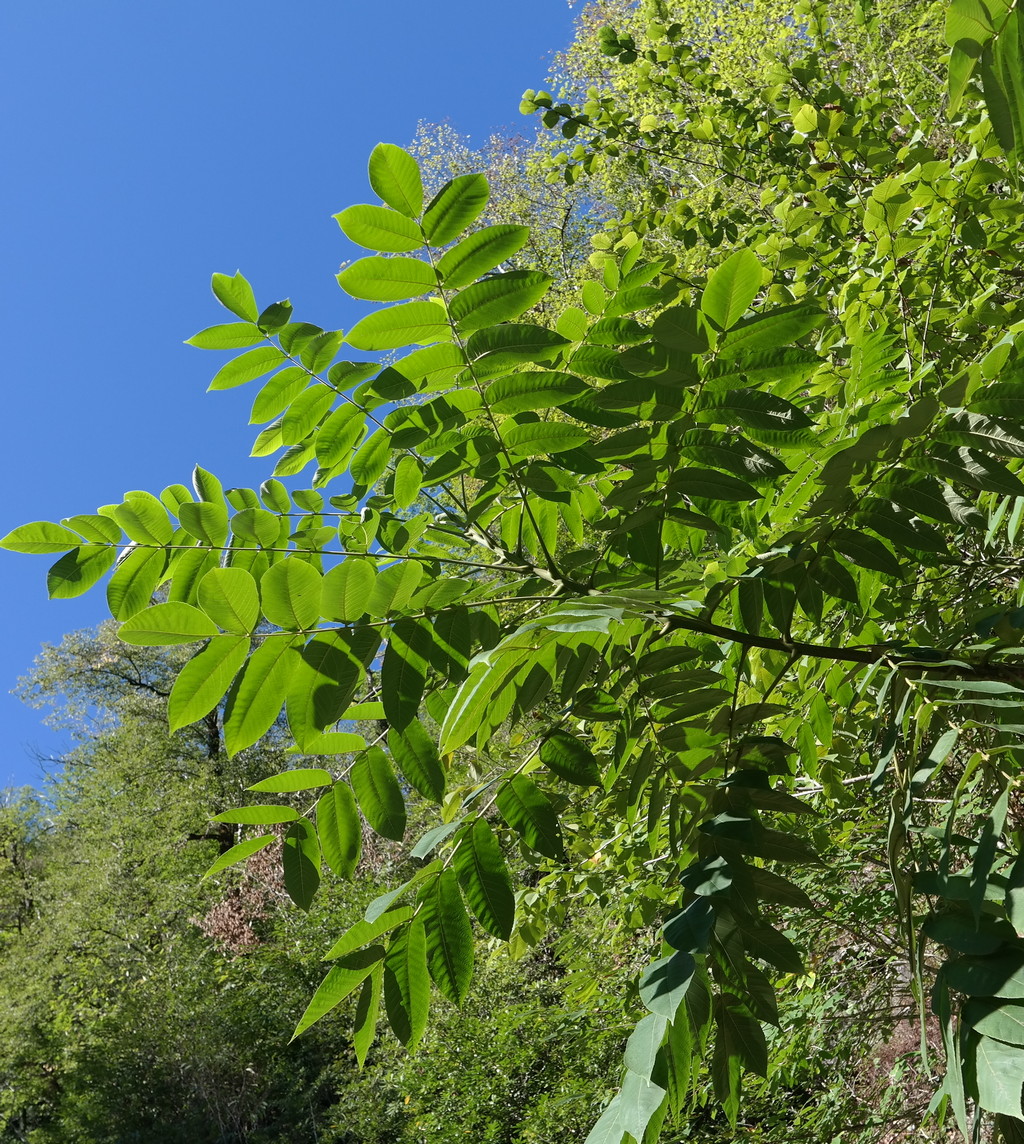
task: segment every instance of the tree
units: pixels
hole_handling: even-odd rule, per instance
[[[366,1057],[381,1007],[399,1040],[415,1047],[429,1019],[430,980],[450,1003],[463,1002],[473,973],[474,928],[522,953],[577,906],[598,906],[609,923],[637,931],[644,964],[623,1005],[640,1019],[627,1043],[621,1087],[589,1137],[591,1143],[652,1140],[684,1115],[693,1064],[706,1056],[717,1096],[735,1124],[743,1074],[768,1072],[768,1029],[805,974],[802,954],[785,932],[791,911],[831,910],[803,874],[853,844],[888,867],[917,999],[939,1022],[946,1065],[935,1107],[968,1131],[969,1114],[995,1115],[1006,1138],[1021,1130],[1024,877],[1017,770],[1023,615],[1017,580],[1024,501],[1024,384],[1020,365],[1020,16],[1001,0],[956,0],[948,10],[949,106],[909,107],[889,78],[870,86],[841,58],[819,5],[802,8],[811,54],[775,71],[767,88],[724,82],[672,21],[600,36],[610,66],[632,69],[653,109],[638,116],[599,90],[578,107],[529,91],[523,102],[577,143],[551,160],[559,178],[586,179],[615,159],[646,182],[669,156],[681,168],[710,162],[722,184],[700,215],[657,200],[611,232],[576,304],[531,322],[551,280],[539,269],[495,270],[527,244],[526,228],[506,223],[471,229],[487,205],[486,179],[461,173],[425,202],[416,160],[387,143],[370,155],[369,182],[382,204],[351,206],[336,217],[346,236],[372,252],[338,274],[342,289],[379,307],[344,334],[295,320],[286,301],[260,308],[244,276],[214,275],[213,292],[236,319],[193,336],[198,348],[243,351],[215,373],[215,391],[269,376],[255,400],[258,457],[284,450],[261,489],[228,489],[204,469],[158,496],[136,492],[94,514],[18,527],[1,543],[14,551],[63,554],[48,576],[53,595],[83,592],[115,565],[107,591],[122,641],[138,646],[204,644],[178,673],[168,701],[172,729],[205,719],[225,696],[224,745],[235,756],[273,727],[282,709],[302,763],[256,785],[261,792],[304,797],[225,810],[217,821],[262,829],[220,857],[218,869],[270,845],[284,826],[284,879],[295,902],[308,909],[324,869],[351,878],[362,846],[359,812],[382,838],[404,840],[410,793],[437,805],[439,822],[412,844],[419,867],[342,935],[296,1034],[355,994],[355,1054]],[[345,344],[359,354],[399,353],[393,361],[336,360]],[[515,894],[509,852],[534,871]],[[316,460],[311,488],[284,485]]]

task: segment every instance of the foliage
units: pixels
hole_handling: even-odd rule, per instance
[[[244,276],[214,275],[213,292],[233,317],[192,337],[198,348],[240,351],[217,370],[214,391],[264,379],[254,402],[255,456],[280,455],[261,489],[227,489],[205,469],[158,495],[135,491],[94,513],[18,527],[1,543],[16,552],[62,554],[48,575],[52,595],[78,595],[112,569],[106,593],[123,641],[137,647],[203,645],[177,674],[168,700],[174,728],[212,719],[232,757],[248,751],[284,716],[299,759],[215,819],[272,839],[282,823],[284,887],[308,911],[328,870],[348,878],[364,845],[360,814],[380,837],[401,843],[418,800],[436,804],[436,824],[412,840],[409,876],[370,905],[327,954],[333,964],[295,1028],[303,1033],[342,1002],[354,1004],[354,1054],[366,1060],[381,1011],[398,1039],[413,1047],[424,1037],[433,986],[453,1006],[467,1001],[481,933],[523,955],[574,912],[598,909],[608,924],[633,932],[623,1006],[633,1019],[619,1089],[588,1137],[589,1144],[652,1140],[685,1117],[703,1067],[730,1126],[738,1123],[743,1074],[770,1077],[785,1001],[799,1000],[808,967],[791,931],[793,912],[833,918],[806,873],[853,841],[892,877],[891,916],[909,955],[911,996],[934,1016],[946,1063],[935,1107],[968,1132],[971,1111],[996,1115],[1010,1134],[1022,1115],[1024,959],[1018,753],[1023,615],[1018,583],[1024,444],[1020,276],[1021,19],[1002,0],[955,0],[947,15],[951,110],[907,100],[899,75],[867,79],[817,5],[803,5],[793,47],[812,50],[749,86],[739,65],[727,84],[673,19],[599,35],[602,54],[642,98],[638,115],[612,86],[575,105],[532,90],[523,102],[576,148],[551,157],[551,173],[571,184],[622,170],[643,193],[595,243],[598,254],[574,304],[543,310],[552,276],[537,268],[501,269],[529,240],[516,223],[485,224],[487,179],[463,172],[428,197],[413,156],[382,143],[368,163],[374,202],[338,214],[344,235],[369,252],[338,274],[345,292],[378,305],[344,334],[295,320],[287,301],[260,308]],[[886,34],[867,4],[858,6],[868,36]],[[249,844],[221,855],[219,869],[254,852]],[[702,185],[698,205],[678,191],[689,180]],[[285,485],[316,462],[309,488]],[[518,892],[512,872],[521,861],[532,873]]]

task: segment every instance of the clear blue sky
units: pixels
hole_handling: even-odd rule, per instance
[[[506,6],[480,0],[294,0],[288,5],[257,0],[181,0],[171,5],[113,0],[35,0],[4,6],[0,18],[0,98],[5,176],[0,185],[0,310],[8,330],[3,358],[7,457],[0,501],[0,536],[18,524],[91,511],[135,488],[154,490],[187,479],[197,461],[233,486],[259,483],[265,464],[248,460],[250,389],[204,393],[220,357],[183,346],[182,340],[224,315],[208,291],[210,273],[243,269],[262,304],[290,295],[297,318],[344,329],[355,317],[333,279],[339,263],[353,253],[330,216],[349,204],[373,200],[365,176],[366,155],[378,140],[407,144],[420,120],[445,121],[480,143],[494,128],[530,129],[517,112],[522,89],[543,86],[551,53],[570,41],[573,15],[565,0],[518,0]],[[0,553],[0,585],[6,618],[0,656],[0,786],[39,780],[31,750],[58,754],[64,742],[8,692],[45,642],[56,643],[66,631],[95,624],[106,615],[101,588],[75,601],[46,600],[47,558]]]

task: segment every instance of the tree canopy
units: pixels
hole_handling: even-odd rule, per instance
[[[653,1141],[686,1118],[692,1078],[705,1066],[730,1124],[738,1121],[744,1074],[766,1074],[784,1046],[779,1005],[814,978],[791,919],[838,916],[868,864],[884,867],[923,1025],[937,1021],[945,1069],[931,1109],[969,1133],[971,1116],[996,1117],[1005,1136],[1024,1130],[1024,865],[1019,784],[1024,606],[1019,587],[1024,401],[1020,275],[1024,23],[1006,0],[955,0],[945,11],[945,40],[920,47],[884,8],[803,3],[779,35],[786,59],[714,58],[671,3],[649,4],[594,39],[602,70],[585,89],[569,59],[565,92],[526,91],[522,105],[560,138],[529,170],[584,193],[566,208],[607,218],[574,276],[524,260],[531,232],[523,222],[486,220],[488,179],[459,172],[429,196],[415,157],[391,143],[374,148],[367,172],[374,202],[343,208],[336,221],[362,253],[337,274],[342,290],[373,305],[347,332],[295,318],[288,301],[258,302],[243,275],[214,274],[213,292],[230,317],[189,339],[199,349],[236,352],[213,375],[212,391],[256,382],[254,453],[273,467],[259,489],[227,488],[205,468],[158,494],[135,491],[93,513],[16,527],[2,547],[60,557],[47,574],[52,597],[78,595],[102,581],[125,644],[194,649],[169,688],[170,730],[205,722],[235,757],[285,721],[294,764],[248,785],[253,797],[213,817],[236,832],[212,872],[246,861],[284,833],[283,880],[292,901],[308,911],[327,873],[350,880],[359,868],[364,820],[380,838],[407,845],[415,866],[337,937],[296,1036],[355,995],[354,1054],[365,1060],[381,1013],[399,1040],[415,1049],[429,1025],[433,990],[457,1006],[468,996],[479,942],[501,941],[522,956],[579,909],[635,936],[642,964],[621,1002],[633,1018],[618,1089],[588,1138],[589,1144]],[[851,861],[845,894],[830,892],[828,871]],[[892,41],[892,68],[868,65],[882,40]]]

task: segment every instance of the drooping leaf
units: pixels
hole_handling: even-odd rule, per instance
[[[238,635],[216,635],[179,671],[172,686],[167,708],[169,728],[172,732],[198,721],[208,715],[222,699],[245,661],[251,644],[247,637]]]
[[[563,730],[556,730],[546,737],[540,746],[539,753],[540,760],[556,775],[566,781],[581,786],[599,786],[601,781],[600,769],[596,758],[587,746],[575,736]]]
[[[318,800],[316,808],[316,825],[323,857],[337,876],[352,880],[361,855],[362,841],[362,828],[354,796],[350,787],[345,782],[338,782]]]
[[[320,849],[315,830],[310,820],[300,816],[289,827],[284,840],[283,853],[283,872],[285,889],[292,901],[303,910],[308,910],[320,884]]]
[[[252,855],[266,848],[277,840],[277,836],[271,833],[257,836],[243,841],[233,846],[218,858],[202,876],[205,878],[248,859]]]
[[[521,836],[528,846],[540,853],[555,860],[564,858],[564,849],[558,820],[550,801],[530,779],[523,775],[514,775],[501,789],[496,800],[499,811],[509,826]]]
[[[293,1040],[313,1024],[335,1008],[360,986],[364,980],[382,960],[385,954],[384,946],[372,945],[365,949],[349,954],[337,962],[328,973],[314,995],[299,1021],[293,1034]]]
[[[47,592],[50,599],[63,599],[77,597],[95,585],[115,563],[118,554],[116,549],[108,545],[86,544],[72,550],[60,558],[49,570],[47,576]]]
[[[676,1011],[683,999],[695,971],[695,962],[691,955],[682,951],[677,951],[668,957],[659,959],[648,966],[641,976],[639,984],[640,997],[644,1004],[651,1012],[671,1020],[675,1018]]]
[[[418,719],[414,718],[401,730],[389,726],[388,745],[395,762],[403,776],[417,792],[427,799],[439,803],[443,800],[445,792],[445,777],[437,745]]]
[[[388,949],[384,964],[384,995],[385,1007],[392,1030],[401,1042],[411,1050],[419,1043],[426,1029],[430,1000],[430,978],[427,959],[427,941],[423,918],[415,917],[395,938]]]
[[[380,747],[371,747],[355,762],[350,773],[350,780],[363,814],[376,833],[395,841],[403,841],[406,825],[406,810],[404,798],[387,756]]]
[[[474,945],[471,925],[459,888],[455,872],[444,869],[419,895],[420,912],[425,932],[428,969],[431,977],[443,995],[457,1006],[461,1004],[468,990],[473,971]]]
[[[285,699],[291,658],[302,641],[301,635],[268,637],[250,656],[228,691],[224,717],[224,733],[226,750],[232,755],[254,743],[268,731],[278,717]]]
[[[510,879],[500,847],[488,823],[479,817],[461,836],[454,851],[454,867],[472,912],[483,929],[492,935],[507,941],[511,937],[515,916],[515,899]]]

